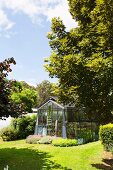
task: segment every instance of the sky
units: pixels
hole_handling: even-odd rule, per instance
[[[9,79],[15,79],[19,81],[25,81],[31,85],[35,85],[40,83],[44,80],[48,80],[51,82],[57,82],[57,79],[50,79],[49,74],[45,71],[44,66],[44,59],[50,56],[51,51],[47,37],[47,33],[51,31],[51,19],[54,17],[60,17],[63,21],[67,29],[68,30],[72,28],[77,26],[77,24],[72,18],[69,12],[68,7],[67,0],[0,0],[0,62],[7,58],[13,57],[16,61],[16,66],[12,66],[12,72],[9,76]]]

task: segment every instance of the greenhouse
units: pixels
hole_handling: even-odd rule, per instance
[[[86,142],[91,141],[97,140],[98,136],[98,128],[97,123],[90,119],[90,121],[88,118],[86,113],[85,115],[85,111],[84,113],[82,108],[82,110],[78,110],[75,105],[69,104],[64,106],[64,105],[57,103],[55,99],[51,97],[45,102],[37,108],[37,117],[35,130],[35,134],[44,136],[48,135],[52,136],[56,136],[66,138],[77,138],[81,141],[85,140]]]

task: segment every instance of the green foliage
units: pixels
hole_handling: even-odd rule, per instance
[[[2,129],[0,135],[3,139],[4,140],[8,140],[24,139],[29,135],[30,135],[34,134],[34,130],[36,121],[36,116],[31,116],[33,117],[27,116],[26,117],[18,118],[16,118],[12,119],[11,125],[9,127],[5,128]]]
[[[79,140],[82,144],[85,143],[91,142],[93,141],[97,141],[98,139],[98,135],[99,137],[98,132],[98,128],[97,124],[93,123],[83,122],[78,123],[76,122],[69,122],[71,123],[67,123],[67,137],[70,138],[75,138]]]
[[[93,142],[91,141],[95,140],[93,138],[93,132],[89,129],[84,130],[84,128],[82,131],[82,128],[80,132],[78,132],[78,138],[83,138],[83,143]]]
[[[33,144],[37,144],[42,137],[43,136],[35,135],[29,135],[26,139],[26,143]]]
[[[29,135],[34,134],[34,130],[36,121],[36,116],[30,116],[32,117],[28,116],[24,116],[26,117],[18,118],[13,119],[11,123],[11,127],[18,132],[17,134],[17,138],[20,139],[24,139]]]
[[[43,81],[35,87],[28,85],[26,82],[22,81],[21,82],[15,81],[12,83],[11,96],[12,97],[10,97],[14,105],[15,104],[16,106],[20,106],[21,108],[21,112],[32,112],[32,108],[39,106],[41,104],[51,96],[54,96],[54,92],[56,88],[56,85],[53,83],[49,83],[51,82],[45,80]],[[19,107],[18,108],[19,111]]]
[[[17,139],[17,131],[9,127],[1,129],[0,134],[1,138],[2,136],[3,141],[12,141]]]
[[[76,134],[77,126],[75,122],[70,122],[72,123],[67,123],[66,128],[67,126],[67,137],[70,138],[75,138]]]
[[[10,97],[12,85],[12,81],[7,80],[7,78],[8,74],[12,71],[11,66],[11,64],[14,64],[15,66],[16,63],[14,59],[15,58],[10,58],[6,59],[2,62],[0,62],[0,119],[3,116],[7,116],[7,118],[10,114],[11,116],[13,112],[11,111],[15,109],[15,107],[13,107],[14,105],[13,106],[10,100]],[[15,116],[14,113],[13,116]]]
[[[47,99],[51,96],[54,96],[54,92],[53,92],[55,84],[54,86],[54,84],[49,82],[50,81],[45,80],[43,81],[39,84],[38,84],[36,88],[38,95],[37,101],[37,105],[40,105],[41,104]]]
[[[32,109],[35,105],[36,107],[37,101],[37,94],[36,89],[31,86],[30,87],[27,83],[23,82],[17,82],[16,86],[14,83],[13,88],[11,98],[14,103],[17,104],[22,104],[23,110],[25,112],[32,112]]]
[[[64,147],[75,146],[77,145],[77,140],[73,139],[68,139],[58,138],[60,139],[53,140],[52,143],[54,146]]]
[[[49,136],[45,136],[41,138],[38,143],[43,144],[50,144],[52,142],[52,138]]]
[[[113,116],[111,112],[113,109],[113,47],[113,13],[112,11],[113,7],[113,1],[109,0],[108,1],[104,0],[68,0],[70,12],[74,20],[78,22],[78,27],[74,28],[67,32],[62,21],[58,18],[53,18],[52,21],[51,31],[48,35],[49,43],[52,50],[52,54],[46,61],[47,63],[45,67],[51,77],[57,77],[59,80],[59,85],[55,92],[59,95],[59,100],[64,103],[75,102],[78,107],[84,106],[86,112],[90,117],[95,119],[102,124],[107,123],[113,120]]]
[[[107,125],[100,126],[99,134],[100,138],[101,141],[103,145],[105,150],[110,151],[112,151],[113,149],[113,124],[105,124]]]

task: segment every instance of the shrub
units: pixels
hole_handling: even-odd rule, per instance
[[[112,151],[113,149],[113,124],[108,124],[106,125],[100,126],[99,132],[99,136],[101,141],[103,145],[105,150],[110,151]]]
[[[68,122],[67,125],[67,134],[68,138],[75,138],[76,136],[77,123],[75,122]]]
[[[17,138],[17,131],[11,128],[8,127],[6,128],[1,129],[0,134],[1,138],[2,136],[3,141],[10,141],[18,139]]]
[[[53,140],[52,143],[54,146],[64,147],[75,146],[77,145],[77,140],[73,139],[68,139],[58,138],[60,139]]]
[[[83,130],[85,129],[81,129],[81,130],[78,135],[79,140],[81,137],[83,139],[83,143],[86,143],[94,141],[93,140],[93,132],[89,129]]]
[[[18,118],[13,119],[11,123],[11,127],[16,130],[17,130],[18,134],[17,139],[24,139],[29,135],[30,135],[34,134],[34,130],[36,121],[36,116],[31,116],[33,117],[27,116],[26,117]]]
[[[30,135],[34,134],[34,130],[36,121],[36,117],[34,114],[31,118],[31,116],[28,116],[20,118],[16,118],[12,119],[11,124],[9,127],[5,128],[2,129],[0,135],[4,141],[14,140],[19,139],[24,139],[29,135]]]
[[[52,143],[52,137],[48,136],[44,136],[46,137],[42,137],[39,141],[40,144],[48,144]]]
[[[26,143],[33,144],[37,144],[38,142],[42,137],[43,136],[37,135],[29,135],[26,139]]]
[[[68,122],[67,125],[67,137],[71,139],[78,138],[76,139],[83,140],[82,144],[83,143],[86,143],[98,140],[98,130],[99,132],[98,128],[99,129],[97,124],[93,122],[79,122],[79,124],[76,122]]]

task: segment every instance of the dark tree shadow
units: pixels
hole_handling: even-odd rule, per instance
[[[103,159],[101,164],[92,164],[92,166],[98,168],[96,169],[107,170],[113,170],[113,159]]]
[[[47,153],[45,152],[41,152],[37,150],[28,149],[26,148],[22,149],[12,148],[3,148],[1,149],[0,150],[0,170],[4,170],[4,166],[5,168],[8,164],[8,168],[9,166],[8,170],[51,170],[55,169],[62,170],[73,170],[66,167],[64,167],[57,163],[50,160],[48,159],[52,157]]]

